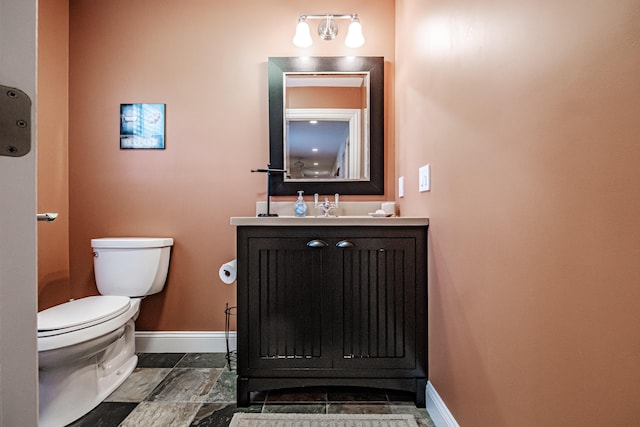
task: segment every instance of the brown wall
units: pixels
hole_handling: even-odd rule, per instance
[[[348,87],[293,87],[286,90],[285,108],[330,108],[361,109],[366,107],[366,97],[363,103],[363,93],[367,93],[364,87],[360,88]]]
[[[449,1],[397,0],[396,110],[397,174],[405,177],[406,195],[400,206],[403,215],[430,216],[429,297],[430,379],[461,426],[640,426],[640,308],[640,263],[639,189],[640,177],[640,54],[640,4],[636,0],[532,2],[455,0]],[[432,192],[417,193],[417,167],[431,163]]]
[[[69,274],[69,204],[68,177],[69,173],[68,154],[68,75],[69,41],[68,0],[45,0],[38,3],[38,27],[37,136],[37,174],[38,212],[57,212],[59,215],[55,222],[38,224],[38,309],[41,310],[69,300],[70,296]]]
[[[250,173],[251,168],[264,167],[268,161],[268,96],[267,62],[268,56],[341,56],[346,55],[383,56],[391,62],[395,55],[395,1],[335,0],[324,2],[318,11],[317,2],[279,0],[266,2],[258,0],[220,1],[190,0],[174,2],[112,0],[108,1],[70,0],[70,94],[69,161],[71,297],[97,294],[93,278],[90,238],[105,236],[169,236],[175,239],[168,282],[164,292],[144,300],[137,326],[139,330],[224,330],[224,303],[235,304],[235,287],[222,284],[217,275],[219,266],[235,256],[235,228],[228,224],[231,216],[255,216],[255,201],[265,199],[266,177]],[[119,103],[166,103],[166,150],[119,150],[118,133]],[[329,10],[337,13],[358,12],[368,42],[356,52],[343,46],[347,22],[340,21],[342,38],[331,43],[317,39],[310,49],[297,49],[291,44],[299,12],[321,13]],[[388,189],[384,198],[394,198],[393,103],[387,103],[387,123]],[[392,80],[392,70],[388,68],[386,78]]]

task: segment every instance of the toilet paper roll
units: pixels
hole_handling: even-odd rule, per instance
[[[234,259],[230,261],[223,264],[222,265],[219,270],[219,276],[222,281],[226,284],[231,284],[236,280],[237,276],[237,261],[238,260]]]

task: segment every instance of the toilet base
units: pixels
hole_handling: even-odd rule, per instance
[[[125,325],[106,335],[91,341],[62,349],[40,353],[39,386],[40,427],[62,427],[85,415],[112,393],[131,373],[136,367],[138,358],[135,354],[134,321],[130,319]],[[55,352],[61,352],[63,357],[59,357]]]

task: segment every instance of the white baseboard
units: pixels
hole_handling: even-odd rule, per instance
[[[135,344],[136,352],[149,353],[226,353],[227,349],[225,336],[225,332],[209,331],[179,331],[175,332],[151,331],[136,331],[135,336]],[[229,345],[231,350],[236,350],[236,332],[229,332]]]
[[[430,416],[436,427],[459,427],[459,425],[456,421],[444,402],[429,380],[426,387],[426,408]]]

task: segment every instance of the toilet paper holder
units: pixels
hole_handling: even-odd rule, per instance
[[[59,213],[39,213],[36,215],[37,221],[42,222],[50,222],[54,221],[57,217]]]
[[[237,364],[237,349],[231,347],[231,340],[230,333],[231,329],[232,319],[236,317],[236,306],[229,306],[229,303],[226,303],[225,308],[225,330],[226,352],[226,356],[227,366],[230,371],[235,371]]]

